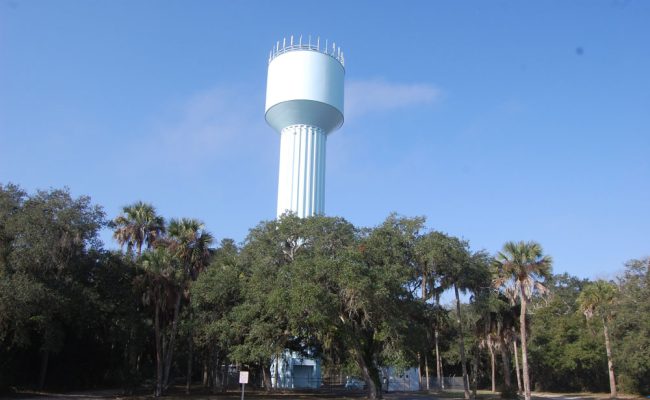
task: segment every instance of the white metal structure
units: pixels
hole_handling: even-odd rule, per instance
[[[321,387],[321,362],[319,358],[306,357],[302,356],[297,353],[286,349],[279,357],[272,357],[270,368],[271,382],[273,388],[294,389],[308,388],[317,389]]]
[[[337,129],[343,124],[344,80],[344,55],[335,44],[323,43],[318,38],[313,44],[310,36],[304,44],[302,36],[296,42],[292,36],[289,42],[285,39],[271,50],[269,59],[265,113],[267,123],[281,135],[277,212],[278,217],[289,210],[301,218],[324,213],[325,164],[327,135]]]

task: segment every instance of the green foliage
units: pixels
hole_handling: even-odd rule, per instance
[[[211,263],[205,271],[199,275],[197,281],[191,286],[192,307],[197,324],[196,339],[198,345],[202,348],[215,344],[222,349],[228,349],[234,341],[236,336],[230,327],[232,322],[229,318],[233,308],[242,303],[242,292],[245,276],[237,262],[239,250],[232,240],[227,239],[222,241],[220,247],[216,250]]]
[[[413,322],[423,315],[419,305],[408,290],[415,234],[418,221],[392,216],[377,228],[360,231],[343,219],[322,217],[302,219],[287,215],[277,221],[265,222],[252,230],[242,250],[242,269],[247,272],[244,288],[244,301],[233,308],[232,315],[237,330],[241,335],[240,342],[232,347],[231,358],[247,362],[266,360],[287,348],[312,355],[321,353],[343,364],[352,359],[364,377],[368,385],[378,387],[379,380],[378,369],[383,359],[412,364],[415,352],[408,346],[409,338],[421,336]]]
[[[631,260],[617,283],[591,282],[566,275],[549,276],[551,260],[536,243],[508,242],[495,262],[484,252],[471,252],[467,241],[424,227],[424,218],[406,218],[394,214],[374,228],[357,228],[344,219],[319,216],[302,220],[291,214],[256,225],[240,247],[229,239],[212,248],[213,237],[196,219],[172,219],[167,227],[152,205],[140,202],[127,206],[110,224],[126,253],[104,251],[98,238],[99,229],[107,226],[102,209],[83,196],[74,199],[67,189],[27,193],[15,185],[0,185],[0,391],[16,385],[80,388],[98,385],[123,385],[129,389],[157,374],[160,394],[166,381],[182,375],[179,360],[205,366],[216,389],[221,366],[238,363],[260,371],[268,370],[271,358],[288,349],[323,359],[325,367],[364,377],[369,397],[380,397],[379,368],[388,365],[399,368],[415,367],[426,357],[431,364],[436,330],[446,375],[461,375],[464,363],[481,388],[490,382],[490,347],[497,358],[496,378],[502,383],[515,367],[511,351],[520,327],[528,339],[532,385],[539,390],[607,390],[607,359],[603,345],[603,320],[610,324],[614,362],[621,389],[629,392],[650,393],[650,259]],[[438,305],[439,294],[453,289],[470,293],[469,302],[451,310]],[[511,398],[514,392],[505,386],[501,396]],[[489,264],[495,274],[490,283]]]
[[[595,316],[600,317],[606,321],[612,321],[614,309],[613,311],[614,302],[618,294],[617,288],[614,284],[602,280],[598,280],[585,286],[576,300],[579,306],[579,310],[588,320]]]
[[[91,206],[89,198],[73,199],[67,190],[41,191],[30,197],[25,196],[15,187],[9,186],[6,190],[1,187],[5,205],[3,209],[3,233],[5,254],[2,272],[2,300],[4,312],[0,314],[0,339],[12,345],[26,346],[36,339],[42,351],[56,353],[61,349],[65,333],[62,324],[75,324],[79,306],[84,304],[77,301],[84,298],[84,285],[87,281],[88,251],[98,245],[96,234],[103,222],[104,215],[100,208]]]
[[[527,339],[528,331],[527,323],[528,305],[536,294],[544,294],[549,290],[542,284],[541,280],[546,279],[550,276],[552,261],[552,257],[544,255],[541,245],[535,242],[521,242],[508,242],[504,244],[502,251],[498,253],[493,263],[494,273],[493,285],[503,291],[504,295],[513,300],[518,296],[520,304],[520,317],[519,326],[522,355],[522,372],[523,392],[526,400],[531,400],[531,387],[528,357],[528,343]]]
[[[160,246],[166,245],[177,259],[182,263],[186,274],[189,279],[195,280],[199,272],[203,270],[209,262],[211,256],[210,251],[210,246],[214,239],[212,235],[206,231],[203,223],[195,219],[183,218],[179,220],[175,219],[171,220],[167,229],[168,233],[168,237],[161,241]]]
[[[521,301],[526,303],[530,301],[536,293],[544,294],[546,290],[545,286],[542,284],[543,280],[549,278],[551,273],[552,259],[549,255],[544,255],[541,245],[535,242],[521,242],[507,242],[503,247],[502,251],[499,251],[493,264],[495,282],[495,286],[506,290],[510,289],[513,294],[520,297]]]
[[[137,211],[144,209],[141,213],[134,213],[141,219],[118,217],[115,221],[122,220],[121,224],[115,224],[115,237],[121,237],[126,231],[127,243],[135,242],[137,246],[137,262],[144,273],[134,283],[143,294],[143,302],[150,307],[150,311],[153,315],[153,327],[155,350],[156,372],[155,397],[160,396],[169,385],[171,372],[178,333],[181,329],[188,340],[189,376],[191,369],[191,353],[195,324],[192,311],[186,305],[191,304],[190,289],[192,283],[209,263],[211,252],[210,246],[213,240],[212,235],[204,229],[203,223],[195,219],[172,219],[166,229],[158,224],[163,222],[162,217],[156,216],[154,207],[138,202],[133,208]],[[155,245],[142,253],[140,248],[144,242]],[[162,236],[163,232],[167,232],[168,236]],[[131,209],[126,206],[125,213]]]
[[[566,274],[553,276],[547,283],[552,295],[547,305],[536,309],[531,326],[531,340],[530,344],[531,366],[536,387],[543,390],[582,391],[607,391],[607,361],[602,342],[602,334],[596,335],[593,330],[602,331],[602,326],[598,324],[589,327],[585,324],[584,317],[579,312],[577,300],[583,289],[588,284],[588,280],[581,280]]]
[[[620,294],[615,308],[616,318],[613,331],[614,337],[615,365],[621,388],[625,391],[647,395],[650,394],[650,300],[650,257],[638,260],[632,260],[627,263],[624,273],[619,282]]]
[[[135,250],[138,257],[142,252],[142,246],[146,244],[148,249],[154,242],[164,234],[165,230],[164,219],[157,214],[155,208],[150,204],[139,201],[133,204],[123,207],[122,214],[118,215],[109,225],[114,229],[114,239],[122,246],[126,246],[127,253],[132,255]]]
[[[83,386],[110,376],[106,381],[118,382],[120,374],[112,372],[129,369],[127,363],[112,350],[116,343],[121,344],[139,325],[140,318],[132,309],[131,282],[120,257],[102,251],[97,237],[98,231],[104,224],[104,214],[100,207],[92,205],[88,197],[73,198],[67,190],[40,191],[30,196],[14,185],[0,186],[0,246],[2,250],[0,270],[0,369],[0,388],[11,383],[41,385],[48,382],[64,385],[73,383],[70,377],[62,376],[60,366],[64,366],[77,385]],[[85,346],[87,355],[98,355],[98,360],[85,365],[70,360]],[[109,280],[113,286],[106,287],[101,284]],[[114,338],[106,337],[107,332],[114,334]]]

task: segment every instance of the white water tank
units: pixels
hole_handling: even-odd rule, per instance
[[[292,38],[278,42],[269,55],[265,116],[267,123],[279,133],[281,137],[277,213],[278,217],[288,211],[294,213],[301,218],[324,213],[325,160],[327,135],[338,128],[343,124],[344,80],[344,56],[335,44],[323,43],[318,39]]]

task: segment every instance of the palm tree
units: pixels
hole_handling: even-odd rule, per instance
[[[422,301],[426,303],[432,298],[436,299],[432,317],[433,327],[434,346],[436,359],[436,377],[439,389],[444,389],[442,374],[442,364],[439,349],[439,331],[441,323],[440,315],[446,315],[439,303],[440,294],[447,288],[438,285],[440,278],[440,263],[445,261],[444,242],[446,244],[447,236],[437,231],[433,231],[419,237],[416,243],[415,248],[416,261],[420,280]],[[427,353],[429,353],[428,347],[424,352],[424,360],[426,379],[426,389],[429,390],[430,384]]]
[[[528,365],[526,330],[526,320],[527,306],[535,292],[546,293],[547,289],[539,282],[540,278],[546,278],[550,275],[552,260],[550,256],[544,255],[541,245],[535,242],[521,242],[509,242],[505,243],[502,251],[498,253],[495,262],[497,276],[493,282],[496,287],[504,286],[508,281],[512,282],[519,296],[521,306],[520,315],[520,333],[522,352],[523,379],[525,400],[531,399]]]
[[[123,207],[122,213],[113,220],[111,225],[115,230],[113,236],[122,247],[126,245],[128,254],[132,252],[135,247],[137,257],[141,256],[143,244],[149,248],[164,232],[164,219],[156,214],[156,209],[150,204],[139,201],[133,204]]]
[[[183,218],[179,220],[175,219],[171,219],[168,229],[169,238],[168,243],[170,249],[182,263],[186,279],[184,285],[188,303],[190,302],[189,293],[189,287],[190,281],[196,280],[198,273],[208,266],[211,254],[209,246],[213,243],[213,237],[209,232],[205,231],[204,225],[200,220]],[[192,369],[192,354],[193,342],[191,324],[192,326],[192,316],[190,312],[189,319],[189,323],[190,331],[188,337],[188,356],[187,373],[186,392],[189,393],[191,385]],[[170,352],[166,361],[166,365],[164,382],[167,386],[172,357]],[[176,320],[172,326],[172,344],[175,337],[178,327]],[[175,315],[178,315],[178,310],[180,307],[180,300],[176,306]]]
[[[474,303],[474,307],[479,317],[476,323],[475,330],[476,336],[479,342],[479,348],[485,348],[490,352],[491,370],[492,392],[496,392],[496,384],[495,380],[496,372],[496,354],[497,350],[501,354],[502,364],[502,371],[504,382],[504,386],[502,394],[502,398],[512,396],[512,385],[510,371],[510,359],[508,345],[511,339],[511,335],[513,323],[517,316],[512,316],[512,308],[503,296],[497,295],[491,290],[488,292],[484,292],[475,297]]]
[[[519,352],[517,344],[516,329],[513,325],[512,330],[512,334],[513,352],[515,359],[515,368],[517,383],[517,387],[518,393],[522,393],[521,372],[519,360],[519,355],[518,357]]]
[[[588,320],[595,316],[600,316],[603,325],[606,351],[608,363],[608,369],[610,388],[610,397],[613,399],[617,397],[617,393],[610,340],[609,336],[608,323],[613,319],[612,307],[618,292],[616,286],[612,283],[602,280],[598,280],[586,286],[579,295],[577,300],[580,310]]]
[[[488,350],[490,355],[491,387],[492,393],[496,392],[496,368],[495,351],[498,347],[498,333],[494,313],[488,311],[487,313],[480,317],[478,321],[476,322],[475,331],[476,336],[479,341],[478,344],[479,349],[484,348]]]
[[[513,315],[513,310],[511,308],[503,310],[500,314],[500,317],[498,330],[499,334],[499,349],[501,353],[503,366],[503,372],[505,388],[508,398],[514,394],[512,384],[511,374],[510,367],[511,369],[510,348],[509,343],[513,341],[513,335],[516,318],[516,314]],[[517,376],[519,375],[517,371]],[[517,359],[516,354],[515,357]]]
[[[197,274],[207,266],[210,258],[210,246],[214,240],[212,235],[206,231],[204,225],[201,221],[194,219],[183,218],[179,220],[173,219],[169,222],[168,233],[170,240],[170,245],[175,254],[182,260],[186,273],[192,280],[196,279]]]
[[[448,287],[453,287],[456,301],[456,305],[457,321],[459,325],[459,351],[461,359],[461,366],[463,374],[464,390],[465,399],[470,399],[470,394],[469,381],[466,363],[466,359],[464,337],[462,326],[462,319],[460,303],[460,292],[466,293],[468,291],[476,293],[483,283],[490,280],[488,278],[489,274],[487,256],[484,252],[470,253],[467,242],[454,237],[447,237],[447,243],[444,252],[447,256],[447,260],[441,267],[442,285]]]
[[[522,386],[520,372],[521,370],[518,356],[519,352],[517,344],[516,323],[516,318],[514,318],[511,325],[507,331],[504,330],[503,335],[506,343],[512,342],[513,352],[515,360],[515,368],[517,383],[517,389],[518,393],[522,393]],[[518,294],[516,289],[516,285],[507,285],[502,287],[501,288],[501,293],[508,301],[511,307],[510,312],[515,315],[520,312],[516,309],[521,307],[517,305]]]
[[[154,331],[156,355],[156,383],[154,393],[155,397],[161,396],[164,389],[165,366],[164,361],[172,349],[173,342],[165,340],[164,335],[165,326],[174,321],[169,321],[169,315],[182,296],[181,285],[183,272],[175,258],[166,247],[160,246],[153,250],[145,252],[139,260],[140,267],[145,271],[137,280],[136,284],[144,288],[143,302],[152,306],[154,310]]]

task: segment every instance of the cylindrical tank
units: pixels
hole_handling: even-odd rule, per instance
[[[344,80],[344,56],[336,45],[323,44],[319,41],[303,43],[302,38],[294,44],[293,36],[288,44],[285,39],[281,46],[279,41],[269,55],[266,101],[266,122],[281,135],[277,214],[279,216],[289,211],[301,217],[306,217],[324,213],[325,160],[327,135],[341,126],[343,122]]]

